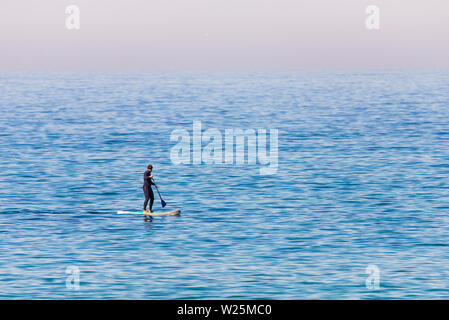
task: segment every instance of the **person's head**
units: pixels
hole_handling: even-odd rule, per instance
[[[148,172],[149,171],[152,171],[153,167],[150,163],[147,167]]]

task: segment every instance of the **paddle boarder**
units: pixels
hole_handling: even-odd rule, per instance
[[[143,213],[152,213],[153,211],[152,209],[154,201],[154,196],[153,191],[151,186],[154,185],[157,189],[157,185],[152,181],[153,175],[152,176],[153,165],[149,164],[145,173],[144,174],[144,179],[143,190],[145,197],[145,199],[143,209]],[[146,210],[148,202],[149,201],[150,201],[149,212],[147,211]]]

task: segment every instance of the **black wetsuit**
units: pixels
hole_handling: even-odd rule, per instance
[[[151,185],[155,185],[154,183],[149,176],[151,175],[151,172],[150,171],[146,171],[144,174],[144,180],[143,191],[145,195],[145,200],[143,210],[146,211],[146,209],[149,199],[150,201],[150,205],[149,210],[152,211],[152,207],[154,202],[154,195],[152,190]]]

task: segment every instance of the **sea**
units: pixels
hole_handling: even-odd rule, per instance
[[[159,71],[155,72],[15,72],[0,74],[0,299],[433,299],[449,299],[449,73],[444,71],[311,72],[255,71]],[[173,162],[174,132],[193,134],[194,122],[200,122],[202,132],[211,129],[224,134],[226,129],[277,130],[276,169],[262,175],[260,162],[204,163],[177,163]],[[181,215],[146,219],[138,215],[118,215],[117,210],[141,210],[143,201],[142,178],[148,164],[152,164],[154,177],[166,206],[163,210],[155,189],[154,211],[181,209]]]

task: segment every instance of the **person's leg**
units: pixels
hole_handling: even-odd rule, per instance
[[[154,195],[153,191],[151,187],[149,187],[149,193],[150,201],[150,205],[149,209],[151,213],[153,211],[152,209],[154,201]]]
[[[143,207],[143,211],[146,211],[146,209],[148,202],[150,198],[149,188],[144,186],[143,189],[145,197],[144,205]],[[150,209],[151,211],[151,206]]]

